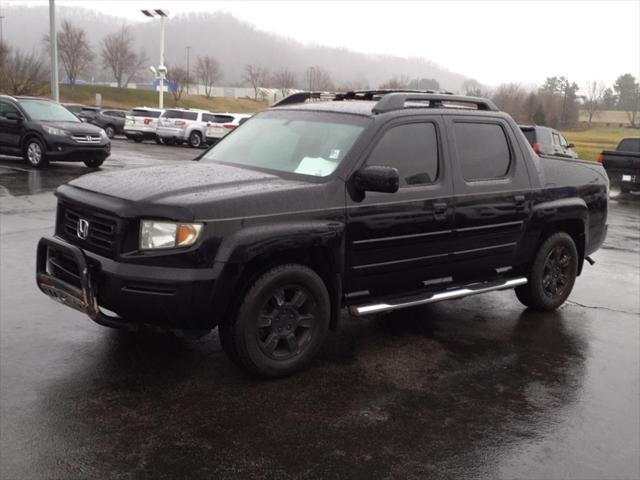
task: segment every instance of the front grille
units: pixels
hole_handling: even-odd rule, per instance
[[[77,136],[72,136],[73,140],[74,140],[78,143],[83,144],[96,144],[100,143],[101,139],[99,135],[75,135]]]
[[[61,214],[62,226],[62,234],[69,242],[96,253],[105,254],[112,258],[116,254],[118,223],[117,218],[106,215],[90,212],[63,205]],[[88,222],[88,228],[86,232],[86,238],[81,238],[78,234],[78,225],[81,219]]]

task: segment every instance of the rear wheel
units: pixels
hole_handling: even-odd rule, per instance
[[[156,144],[164,144],[164,142],[162,138],[157,136],[156,135],[155,140]]]
[[[516,294],[521,303],[533,309],[547,311],[555,310],[566,301],[574,285],[578,267],[578,252],[575,244],[571,236],[563,232],[559,232],[552,235],[543,242],[534,258],[527,284],[516,288]]]
[[[323,342],[328,330],[330,314],[330,298],[326,287],[319,275],[305,265],[289,264],[271,269],[258,278],[251,286],[242,300],[235,316],[224,322],[219,329],[222,344],[226,352],[236,362],[255,374],[265,377],[278,377],[291,374],[304,368],[315,355]]]
[[[137,143],[141,143],[143,140],[143,138],[141,137],[134,137],[134,141]]]
[[[46,167],[49,163],[46,157],[45,152],[45,148],[43,142],[36,138],[30,138],[25,144],[23,154],[24,159],[33,167],[38,169]]]
[[[202,142],[202,136],[200,132],[195,131],[190,134],[189,139],[189,145],[194,148],[198,148],[201,146]]]
[[[174,145],[176,142],[175,138],[163,138],[162,141],[163,144],[168,145]]]

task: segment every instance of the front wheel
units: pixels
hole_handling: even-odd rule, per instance
[[[115,136],[115,129],[113,126],[109,125],[108,125],[104,127],[104,130],[108,138],[111,139]]]
[[[563,232],[559,232],[550,236],[543,242],[535,256],[528,279],[528,283],[515,289],[517,297],[524,305],[536,310],[549,311],[555,310],[565,302],[572,290],[577,275],[578,265],[578,252],[575,244],[571,236]]]
[[[45,152],[45,148],[43,142],[36,138],[31,138],[25,143],[24,147],[23,156],[26,161],[33,167],[38,169],[46,167],[49,163],[46,157]]]
[[[306,266],[294,264],[289,264],[273,268],[262,275],[253,283],[242,300],[235,316],[222,323],[219,329],[222,345],[233,360],[255,374],[264,377],[279,377],[291,374],[304,368],[315,355],[325,339],[328,330],[330,317],[330,299],[326,286],[318,274]]]
[[[88,159],[84,160],[85,165],[90,168],[96,168],[100,167],[103,163],[105,159],[103,158],[91,158],[93,159]]]

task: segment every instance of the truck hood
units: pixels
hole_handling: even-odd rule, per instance
[[[237,217],[287,212],[293,209],[315,207],[323,201],[322,184],[282,178],[276,175],[240,167],[213,163],[201,164],[190,162],[184,165],[158,166],[90,174],[77,178],[58,190],[59,195],[68,196],[69,187],[106,196],[128,205],[126,216],[134,216],[139,212],[152,210],[158,213],[177,209],[190,212],[190,217],[204,219]]]

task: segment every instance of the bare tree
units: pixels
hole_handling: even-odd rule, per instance
[[[10,52],[8,45],[0,41],[0,91],[4,91],[5,89],[4,85],[6,81],[6,74],[5,72],[7,60],[9,56]]]
[[[380,89],[399,89],[408,88],[410,81],[409,77],[406,75],[394,75],[391,79],[384,83],[380,85]]]
[[[18,50],[12,51],[7,45],[0,45],[0,67],[2,67],[2,76],[0,76],[0,89],[11,95],[41,95],[49,91],[49,85],[47,81],[49,73],[46,64],[41,55],[35,52],[28,53],[24,53]]]
[[[601,82],[595,81],[588,81],[586,85],[584,101],[584,107],[588,115],[588,126],[591,128],[593,117],[597,115],[597,112],[601,110],[603,106],[603,99],[606,88],[603,82]]]
[[[462,89],[465,95],[480,97],[489,97],[491,92],[487,89],[478,81],[474,79],[467,79],[462,85]]]
[[[321,91],[332,91],[336,89],[330,73],[322,67],[318,66],[313,66],[306,69],[305,76],[306,82],[310,90]]]
[[[203,57],[198,56],[196,67],[196,76],[201,84],[204,85],[205,91],[205,96],[210,99],[213,87],[222,76],[222,71],[218,62],[214,57],[208,55]]]
[[[251,64],[246,64],[243,79],[247,83],[249,83],[254,90],[254,100],[258,100],[260,93],[260,87],[264,87],[267,82],[268,76],[269,76],[268,69],[259,65]]]
[[[67,78],[72,87],[75,85],[79,75],[85,72],[93,62],[93,53],[85,30],[72,24],[65,19],[62,23],[62,29],[57,33],[58,54]],[[50,41],[49,37],[45,36],[44,40],[47,45]]]
[[[520,122],[529,121],[529,114],[527,106],[527,98],[529,93],[520,84],[514,83],[506,83],[498,86],[493,94],[492,99],[500,109],[510,114],[516,121]]]
[[[296,76],[294,72],[293,72],[288,69],[284,68],[274,72],[272,81],[274,87],[279,88],[283,97],[289,95],[290,91],[294,88],[296,80]]]
[[[131,80],[149,59],[143,49],[137,53],[133,51],[134,36],[128,26],[124,26],[118,31],[108,35],[102,40],[101,53],[103,66],[111,70],[117,84],[118,88],[126,87]]]
[[[186,70],[180,67],[176,67],[172,68],[167,67],[167,80],[173,84],[171,90],[174,100],[174,106],[177,106],[185,90],[188,80],[188,78]]]

